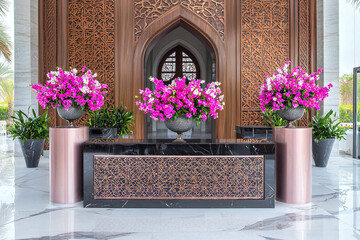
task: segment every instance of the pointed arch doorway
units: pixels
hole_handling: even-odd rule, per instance
[[[192,36],[200,42],[211,54],[212,63],[208,64],[204,61],[199,60],[200,51],[195,47],[192,41],[186,41],[186,39],[175,39],[167,41],[162,46],[162,54],[158,54],[154,59],[159,62],[166,52],[175,46],[179,45],[190,51],[198,60],[200,69],[200,78],[204,78],[203,76],[207,71],[201,69],[211,69],[210,77],[207,77],[208,81],[221,81],[226,103],[235,102],[236,96],[236,87],[234,86],[236,78],[236,68],[233,67],[236,61],[234,48],[235,44],[235,36],[227,37],[225,42],[219,33],[211,24],[189,9],[181,4],[173,7],[147,25],[134,39],[126,33],[133,29],[134,25],[126,25],[131,18],[131,11],[121,11],[117,12],[117,23],[119,27],[117,46],[122,46],[116,48],[116,64],[115,87],[117,94],[116,104],[122,102],[128,106],[132,106],[136,117],[135,120],[134,138],[138,138],[142,139],[147,137],[147,127],[146,118],[143,112],[139,111],[135,104],[134,97],[139,95],[139,90],[146,87],[147,80],[150,75],[155,76],[157,65],[153,64],[147,65],[147,60],[151,51],[167,36],[176,31],[186,31],[188,36]],[[226,108],[219,115],[215,125],[211,129],[210,138],[230,138],[236,135],[233,130],[235,124],[236,112],[234,109]],[[134,6],[128,1],[121,1],[122,9],[130,9]],[[225,45],[230,42],[234,45],[228,45],[232,48],[225,50]],[[227,56],[227,52],[232,52],[231,57]],[[125,25],[128,27],[125,29],[119,28]],[[227,78],[228,73],[231,73],[231,77]],[[232,64],[226,63],[230,61]]]
[[[204,87],[208,83],[216,80],[216,60],[214,51],[210,44],[200,36],[189,32],[181,22],[178,26],[170,31],[166,31],[156,38],[156,43],[150,44],[146,51],[145,56],[144,86],[154,91],[155,86],[149,79],[150,76],[163,80],[165,84],[169,84],[176,78],[186,77],[188,81],[195,79],[201,79],[205,81]],[[145,116],[145,137],[152,139],[175,138],[176,134],[167,129],[164,123],[160,121],[154,121],[149,116]],[[209,119],[182,135],[186,138],[205,139],[211,139],[215,138],[215,121]]]

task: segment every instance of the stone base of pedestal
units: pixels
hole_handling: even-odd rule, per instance
[[[293,204],[303,204],[311,202],[311,160],[312,128],[282,128],[278,127],[273,129],[273,140],[276,144],[276,199],[282,202]]]
[[[80,201],[83,199],[83,153],[82,149],[83,143],[89,139],[89,127],[76,127],[72,128],[64,127],[57,127],[55,128],[50,128],[50,198],[53,203],[72,203]]]

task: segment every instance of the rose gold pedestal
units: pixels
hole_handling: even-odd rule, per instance
[[[279,128],[273,128],[273,140],[276,144],[276,199],[282,202],[294,204],[303,204],[311,202],[311,160],[312,128]]]
[[[71,128],[65,127],[57,127],[55,128],[50,128],[50,197],[52,202],[57,203],[72,203],[80,201],[83,199],[83,157],[82,144],[89,139],[89,127],[75,127]]]

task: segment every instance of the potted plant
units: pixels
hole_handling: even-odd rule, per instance
[[[272,127],[282,126],[286,126],[288,125],[288,121],[282,118],[278,115],[277,111],[275,111],[270,108],[263,111],[261,113],[261,118],[265,125],[265,126]]]
[[[326,167],[328,162],[329,157],[335,141],[335,139],[342,140],[340,139],[345,139],[344,137],[346,133],[345,129],[340,127],[339,117],[338,119],[332,109],[325,115],[320,116],[318,112],[313,118],[313,122],[308,124],[313,130],[312,150],[314,162],[317,167]]]
[[[73,121],[81,117],[84,110],[88,110],[92,111],[99,110],[104,103],[104,94],[107,92],[103,90],[109,87],[105,84],[100,84],[96,78],[97,74],[93,74],[90,69],[86,71],[86,67],[84,65],[82,70],[83,76],[77,76],[78,71],[74,68],[69,71],[64,71],[62,68],[58,68],[57,71],[52,71],[47,74],[49,80],[43,85],[40,83],[32,85],[33,92],[37,93],[37,98],[40,104],[44,109],[48,107],[57,108],[58,115],[69,123],[69,127],[73,127]]]
[[[34,168],[38,166],[40,158],[43,148],[45,140],[48,140],[49,134],[49,130],[47,125],[51,119],[47,115],[47,111],[42,114],[41,116],[37,116],[33,108],[32,112],[32,116],[29,115],[30,107],[27,114],[20,110],[14,112],[13,121],[13,128],[9,130],[12,135],[13,133],[13,139],[18,138],[20,142],[25,161],[28,168]]]
[[[315,107],[318,111],[320,108],[318,103],[322,101],[327,97],[332,84],[324,87],[320,87],[316,84],[323,69],[318,69],[318,72],[315,72],[309,75],[299,66],[289,70],[290,61],[287,61],[281,69],[279,68],[273,76],[267,76],[266,82],[260,87],[260,93],[259,97],[261,110],[264,111],[270,108],[278,113],[279,117],[283,118],[289,122],[288,126],[293,127],[291,122],[300,119],[304,113],[304,109],[312,108]]]
[[[221,91],[219,82],[214,82],[210,83],[204,88],[200,85],[206,81],[194,80],[188,82],[185,77],[184,78],[174,79],[170,85],[166,85],[163,81],[155,78],[151,79],[155,84],[155,88],[152,92],[148,87],[144,90],[140,89],[139,91],[143,98],[139,100],[136,103],[140,110],[150,114],[151,119],[164,121],[168,129],[179,134],[175,142],[186,142],[182,139],[181,134],[193,128],[195,123],[200,124],[201,121],[205,121],[209,117],[218,118],[218,111],[223,110],[225,104],[223,101],[224,96]]]
[[[134,120],[134,116],[132,111],[127,111],[127,108],[121,104],[119,108],[115,106],[111,108],[108,103],[106,108],[87,113],[91,116],[90,117],[86,124],[90,126],[89,132],[89,138],[92,139],[98,138],[102,139],[106,139],[115,138],[120,135],[123,137],[132,133],[131,129]]]

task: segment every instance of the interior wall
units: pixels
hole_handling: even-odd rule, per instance
[[[212,67],[213,63],[212,55],[213,55],[204,43],[191,33],[182,27],[180,26],[165,35],[153,46],[151,50],[148,49],[145,56],[145,76],[144,74],[145,87],[149,87],[152,91],[154,88],[154,84],[149,81],[148,77],[159,77],[158,67],[165,54],[173,48],[179,45],[184,47],[194,55],[199,64],[200,70],[200,79],[205,80],[207,84],[213,81],[213,71]],[[166,128],[165,124],[160,121],[155,122],[148,116],[146,116],[146,136],[150,138],[176,138],[177,135]],[[201,138],[212,139],[212,128],[215,122],[210,119],[206,122],[202,122],[199,126],[196,126],[191,130],[183,135],[184,138]]]
[[[272,1],[262,0],[242,1],[228,0],[194,1],[180,0],[176,1],[168,0],[159,1],[143,0],[126,1],[104,0],[93,1],[85,0],[41,0],[41,14],[46,20],[41,23],[41,30],[46,33],[41,47],[50,51],[42,51],[40,65],[42,75],[52,69],[49,65],[81,67],[85,64],[98,73],[100,81],[110,85],[107,102],[118,105],[122,102],[136,112],[135,136],[142,139],[144,132],[144,114],[136,108],[134,98],[144,83],[144,55],[149,44],[163,32],[182,21],[193,31],[201,34],[214,47],[217,59],[216,70],[216,79],[222,82],[226,105],[225,110],[221,112],[216,127],[216,138],[235,138],[234,130],[236,125],[261,125],[258,103],[258,90],[264,79],[264,74],[273,72],[289,58],[296,64],[300,64],[307,70],[316,68],[316,28],[314,19],[316,8],[315,2],[311,0],[276,0]],[[57,49],[54,61],[53,56],[47,56],[53,49]],[[85,123],[83,118],[78,124]],[[59,121],[51,122],[56,125]]]

